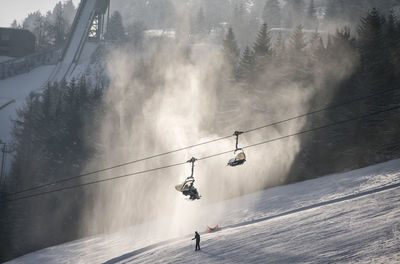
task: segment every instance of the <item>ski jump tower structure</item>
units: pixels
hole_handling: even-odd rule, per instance
[[[83,63],[89,60],[92,54],[97,48],[104,35],[105,27],[105,19],[107,19],[107,25],[109,18],[110,0],[81,0],[72,25],[70,36],[59,61],[50,75],[47,83],[52,82],[59,82],[64,79],[68,80],[73,77],[73,74],[78,64]]]

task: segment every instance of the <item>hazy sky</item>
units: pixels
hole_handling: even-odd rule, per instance
[[[30,13],[39,10],[43,13],[48,12],[46,11],[52,10],[56,3],[59,2],[60,0],[0,0],[0,27],[9,27],[13,20],[16,19],[20,24],[24,18]],[[73,0],[74,5],[77,6],[80,0]],[[65,0],[60,1],[65,2]]]

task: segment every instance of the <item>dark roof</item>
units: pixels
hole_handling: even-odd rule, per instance
[[[14,28],[0,27],[0,32],[22,32],[26,34],[29,34],[34,35],[33,33],[28,30],[24,29]]]

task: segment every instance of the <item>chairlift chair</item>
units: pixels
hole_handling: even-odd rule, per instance
[[[243,150],[243,149],[238,147],[238,141],[239,135],[243,133],[244,132],[236,131],[232,134],[236,136],[236,148],[234,152],[235,156],[235,157],[229,160],[227,164],[228,166],[232,166],[232,167],[244,164],[246,160],[246,156]],[[238,154],[235,153],[239,150]]]
[[[241,151],[233,158],[229,160],[227,165],[232,166],[232,167],[244,164],[244,163],[246,160],[246,156],[243,150],[239,150]]]
[[[180,192],[185,196],[189,196],[189,199],[192,200],[200,199],[199,193],[198,193],[197,189],[193,185],[195,180],[193,176],[194,170],[194,162],[197,160],[194,158],[191,159],[186,162],[191,162],[192,164],[192,172],[190,176],[186,178],[184,182],[181,184],[175,186],[175,189]]]

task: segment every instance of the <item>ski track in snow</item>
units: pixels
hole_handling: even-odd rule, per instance
[[[213,233],[201,233],[201,251],[195,253],[192,230],[186,230],[189,235],[165,240],[167,231],[159,230],[148,231],[152,223],[135,226],[114,234],[95,236],[48,248],[25,255],[7,263],[180,263],[358,263],[400,263],[400,160],[395,160],[366,168],[339,174],[331,175],[290,185],[277,187],[203,207],[198,216],[199,222],[194,225],[199,230],[209,223],[200,222],[202,218],[211,221],[219,221],[220,230]],[[164,228],[168,228],[169,218],[159,220]],[[213,219],[211,215],[222,215],[224,219]]]

